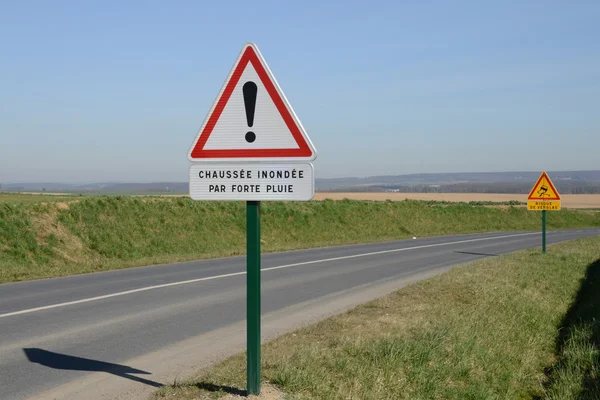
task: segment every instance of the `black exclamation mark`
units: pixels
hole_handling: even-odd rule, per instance
[[[253,126],[255,110],[257,93],[257,86],[254,82],[250,81],[243,84],[243,92],[245,107],[246,117],[248,126],[251,127]],[[256,136],[254,132],[248,131],[245,136],[245,138],[248,143],[252,143],[256,140]]]

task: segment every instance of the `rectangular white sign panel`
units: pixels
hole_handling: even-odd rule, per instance
[[[190,197],[194,200],[215,200],[272,201],[284,200],[303,201],[311,200],[314,195],[314,172],[312,164],[308,163],[240,163],[218,164],[212,162],[204,164],[195,164],[190,167]]]

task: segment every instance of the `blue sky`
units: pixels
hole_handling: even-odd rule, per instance
[[[25,1],[0,3],[0,182],[30,181],[77,182],[118,181],[187,181],[187,151],[245,41],[256,42],[319,152],[315,165],[317,178],[430,172],[599,169],[600,140],[600,1],[367,1],[250,2],[246,1]]]

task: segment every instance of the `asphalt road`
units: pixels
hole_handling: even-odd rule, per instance
[[[62,278],[0,285],[0,398],[5,400],[34,398],[49,399],[143,398],[162,383],[172,383],[173,377],[185,375],[220,358],[245,348],[245,258],[237,257],[139,268]],[[540,233],[522,232],[451,236],[382,243],[336,247],[262,255],[262,306],[264,339],[268,338],[389,292],[407,283],[439,273],[453,266],[526,248],[541,246]],[[548,232],[548,244],[600,234],[600,229]]]

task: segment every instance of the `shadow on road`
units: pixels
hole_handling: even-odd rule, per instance
[[[561,322],[556,339],[556,354],[559,361],[545,371],[549,379],[544,386],[549,398],[560,398],[570,392],[570,398],[582,399],[600,399],[600,382],[598,372],[600,365],[600,259],[588,266],[585,277],[581,282],[579,290],[575,299]],[[572,394],[574,390],[579,394]],[[570,386],[571,390],[567,390]]]
[[[54,369],[79,371],[104,372],[158,388],[163,386],[162,384],[132,375],[130,374],[139,374],[150,375],[149,372],[122,365],[84,358],[67,355],[53,352],[37,348],[24,348],[23,350],[29,361],[35,363]]]
[[[499,255],[495,254],[482,253],[474,252],[456,251],[455,252],[455,253],[462,254],[470,255],[483,256],[495,257]]]

